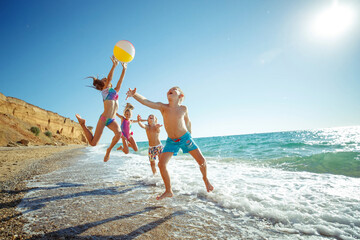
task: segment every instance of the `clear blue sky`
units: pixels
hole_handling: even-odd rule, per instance
[[[87,120],[87,125],[95,126],[103,108],[101,94],[95,90],[85,86],[92,82],[83,78],[92,75],[106,76],[111,67],[110,55],[116,42],[123,39],[131,41],[136,49],[135,59],[130,63],[120,94],[120,114],[125,104],[125,93],[128,88],[137,87],[139,93],[151,100],[166,102],[166,91],[173,86],[181,86],[186,96],[184,104],[188,106],[194,137],[210,136],[356,125],[360,125],[360,1],[353,0],[337,2],[351,8],[354,16],[351,27],[343,34],[335,37],[321,37],[310,31],[317,15],[332,4],[333,0],[306,0],[290,1],[286,0],[182,1],[89,1],[79,0],[15,1],[1,0],[0,5],[0,67],[1,79],[0,92],[7,96],[12,96],[72,119],[77,112]],[[134,100],[130,99],[134,106],[134,119],[139,112],[145,118],[152,112],[162,121],[160,113],[142,106]],[[145,132],[135,124],[133,128],[135,140],[146,140]],[[100,142],[110,142],[112,134],[107,128]],[[114,80],[118,81],[121,71],[121,65],[115,71]],[[166,139],[166,132],[162,128],[161,138]]]

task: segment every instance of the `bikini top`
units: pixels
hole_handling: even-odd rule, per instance
[[[118,100],[118,93],[112,88],[107,88],[101,91],[101,92],[103,99],[103,101],[110,100]]]

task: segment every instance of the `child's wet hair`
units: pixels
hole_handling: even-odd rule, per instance
[[[154,118],[154,122],[157,123],[157,117],[155,115],[151,114],[148,116],[148,120],[150,116],[153,116]]]
[[[176,88],[180,93],[181,94],[184,96],[180,99],[180,103],[182,103],[183,102],[185,98],[185,94],[184,93],[181,89],[180,87],[176,86],[172,88]]]
[[[97,78],[90,76],[86,78],[92,78],[93,80],[93,85],[92,87],[98,90],[102,91],[104,89],[105,85],[105,83],[101,80],[96,77]]]
[[[128,103],[127,103],[124,110],[124,115],[126,111],[130,111],[130,113],[132,109],[133,111],[134,107],[132,104]]]

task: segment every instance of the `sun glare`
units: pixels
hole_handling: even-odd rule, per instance
[[[332,5],[328,8],[319,13],[312,24],[312,30],[313,34],[321,38],[330,39],[339,37],[343,35],[350,30],[354,22],[354,13],[353,9],[348,6],[341,5],[335,0]]]

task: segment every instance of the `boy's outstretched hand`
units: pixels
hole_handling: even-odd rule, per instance
[[[133,91],[130,87],[128,91],[126,94],[127,95],[126,100],[130,97],[133,97],[136,93],[136,88],[133,89]]]
[[[142,121],[140,114],[139,116],[138,114],[137,119],[139,122]]]

